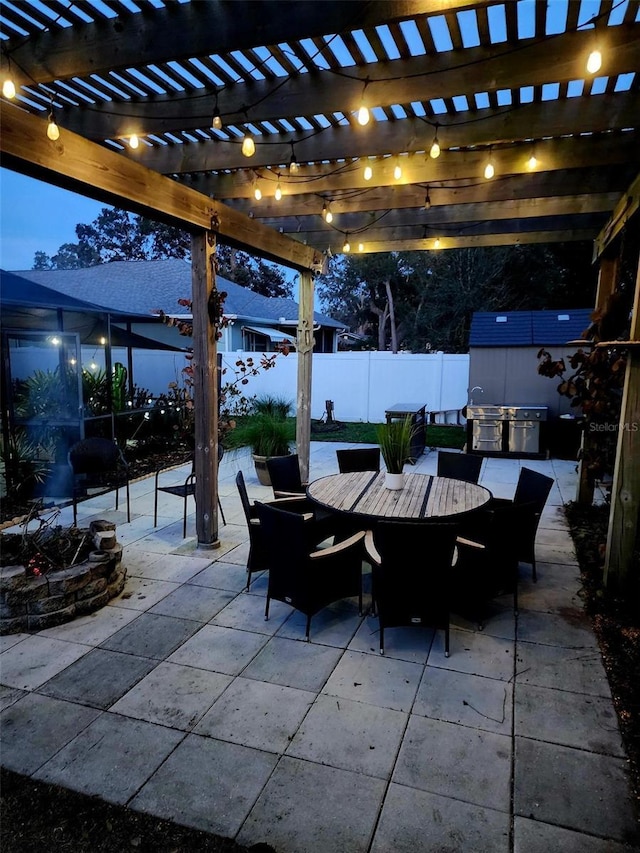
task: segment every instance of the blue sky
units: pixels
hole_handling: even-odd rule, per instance
[[[41,250],[52,256],[64,242],[77,242],[75,227],[77,223],[90,223],[106,205],[6,169],[0,169],[0,266],[7,270],[23,270],[32,268],[35,252]]]

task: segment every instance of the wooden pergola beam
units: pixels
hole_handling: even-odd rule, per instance
[[[344,77],[329,70],[295,76],[280,90],[269,80],[233,84],[222,89],[217,102],[226,124],[244,123],[247,119],[246,105],[252,105],[248,114],[251,122],[272,121],[306,114],[311,102],[316,114],[330,115],[336,112],[355,112],[359,108],[365,79],[371,77],[365,92],[368,106],[379,107],[422,101],[427,87],[429,99],[454,97],[463,92],[493,92],[503,89],[516,90],[524,86],[539,86],[551,80],[560,84],[583,78],[586,59],[593,45],[593,33],[586,31],[565,33],[553,39],[530,39],[519,44],[516,52],[511,44],[485,45],[466,49],[463,67],[457,51],[425,55],[354,67]],[[179,113],[173,108],[173,95],[163,95],[139,99],[127,105],[127,116],[119,116],[111,103],[93,105],[90,111],[68,108],[63,110],[64,121],[69,128],[90,139],[99,140],[129,135],[134,132],[140,135],[195,129],[203,125],[203,108],[212,109],[214,90],[211,86],[211,102],[203,103],[202,97],[184,100]],[[602,73],[612,77],[637,69],[638,29],[634,24],[607,29],[606,44],[601,48],[606,58],[606,67]],[[64,77],[81,77],[88,72],[83,67],[81,71],[68,69]],[[354,16],[347,9],[339,12],[340,22]],[[345,7],[365,6],[352,0]],[[303,3],[300,8],[308,10],[315,4]],[[324,33],[341,31],[337,29],[324,29]],[[286,41],[288,36],[282,35],[276,41]],[[206,55],[216,51],[207,46]],[[319,10],[328,3],[318,4]]]
[[[417,251],[424,250],[433,251],[457,248],[471,248],[491,246],[523,245],[529,244],[563,242],[592,241],[597,229],[586,229],[584,230],[562,230],[526,232],[517,234],[511,233],[500,233],[475,236],[463,236],[436,238],[435,236],[424,239],[409,239],[384,242],[370,242],[363,238],[363,252],[358,251],[359,237],[350,237],[351,251],[355,254],[359,253],[364,254],[380,252],[401,251]],[[336,244],[335,254],[343,252],[341,245]],[[436,239],[440,241],[436,246]]]
[[[427,188],[432,208],[479,203],[519,201],[531,198],[559,198],[593,193],[599,195],[615,192],[617,199],[629,185],[630,175],[628,167],[622,166],[584,169],[573,169],[502,176],[497,180],[481,183],[471,178],[450,187],[444,182],[371,187],[367,192],[347,196],[344,201],[341,193],[331,194],[331,209],[334,214],[423,207]],[[279,202],[266,192],[273,185],[269,183],[263,190],[263,196],[259,203],[253,198],[226,198],[225,203],[246,214],[261,220],[282,216],[310,216],[320,214],[322,200],[315,192],[296,195],[286,193]],[[207,184],[206,178],[202,181],[196,178],[190,185],[203,191]]]
[[[160,219],[191,232],[214,230],[220,239],[296,269],[313,269],[320,259],[313,249],[280,234],[226,206],[81,137],[62,128],[58,141],[52,142],[46,136],[46,121],[29,114],[14,106],[2,104],[0,149],[5,166],[45,179],[64,188],[140,213],[153,219]]]
[[[348,126],[330,127],[310,138],[308,134],[291,134],[284,138],[272,134],[264,140],[270,144],[263,144],[256,138],[256,154],[249,159],[242,156],[240,142],[209,141],[140,148],[123,152],[128,157],[164,174],[177,175],[184,172],[219,171],[230,169],[256,169],[268,166],[285,168],[291,156],[290,140],[294,141],[297,160],[303,162],[342,161],[354,158],[400,154],[406,152],[424,152],[430,148],[434,135],[433,128],[417,117],[395,122],[378,122],[372,127]],[[511,145],[514,140],[530,140],[582,133],[601,133],[613,129],[636,128],[640,112],[640,92],[632,91],[604,97],[576,98],[557,102],[524,104],[516,109],[478,110],[475,114],[478,124],[444,125],[438,131],[443,152],[431,165],[436,179],[442,163],[457,158],[461,152],[454,150],[470,146]],[[475,151],[477,157],[487,153]]]
[[[485,2],[465,0],[378,0],[374,3],[363,0],[324,0],[320,3],[303,2],[292,6],[292,13],[283,10],[282,0],[259,0],[244,4],[240,14],[235,2],[207,0],[188,4],[169,3],[165,8],[154,8],[152,14],[127,14],[94,23],[40,32],[25,41],[22,37],[9,41],[8,50],[22,67],[29,69],[29,77],[16,77],[19,83],[41,83],[106,73],[116,69],[166,62],[167,55],[178,61],[196,56],[227,52],[231,47],[238,50],[314,37],[364,27],[371,27],[420,15],[437,14],[489,5]],[[188,38],[176,37],[181,33],[188,33]]]
[[[596,238],[594,245],[594,260],[600,257],[630,219],[638,210],[640,206],[640,172],[626,191],[622,195],[612,214],[610,219]]]
[[[532,197],[524,199],[490,202],[463,203],[433,206],[427,210],[423,210],[424,189],[417,207],[403,207],[390,203],[380,221],[387,228],[396,228],[426,226],[431,229],[446,224],[501,220],[524,219],[552,216],[566,216],[593,213],[609,213],[619,200],[620,192],[615,192],[543,198]],[[312,215],[295,215],[285,207],[281,216],[255,217],[275,230],[282,229],[284,233],[301,234],[314,244],[314,234],[331,233],[331,226],[326,225],[319,214],[317,201]],[[331,208],[334,216],[333,225],[351,232],[370,226],[374,218],[366,212],[353,212],[340,209],[340,205],[332,203]],[[269,207],[274,210],[278,202]]]

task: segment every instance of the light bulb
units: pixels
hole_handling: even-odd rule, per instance
[[[591,52],[588,58],[587,65],[587,71],[592,74],[596,73],[600,70],[602,63],[602,59],[601,52],[596,49]]]
[[[222,128],[222,121],[219,109],[216,105],[213,116],[212,125],[214,129],[219,130]]]
[[[364,180],[368,181],[372,178],[373,172],[372,168],[370,165],[366,165],[364,171]]]
[[[439,157],[441,152],[441,149],[438,141],[437,134],[436,135],[432,145],[429,152],[432,159],[435,159]]]
[[[370,119],[370,113],[367,107],[363,103],[359,109],[357,118],[358,122],[361,126],[365,126],[369,123]]]
[[[2,91],[3,96],[8,99],[12,99],[15,98],[16,94],[15,84],[13,82],[11,78],[6,78],[3,84]]]
[[[527,168],[531,171],[535,170],[537,166],[538,162],[536,157],[532,154],[528,161],[527,162]]]
[[[358,250],[359,252],[363,252],[364,250],[364,245],[363,243],[359,243],[358,246]]]
[[[402,176],[402,170],[399,164],[396,164],[395,168],[394,169],[394,179],[399,181]]]
[[[434,243],[434,247],[435,249],[439,249],[440,247],[440,238],[436,238]]]
[[[488,180],[494,177],[495,171],[493,164],[490,160],[485,167],[484,172],[484,178]]]
[[[262,193],[259,187],[257,185],[254,190],[254,198],[259,202],[262,198]]]
[[[351,249],[350,244],[347,237],[345,240],[343,247],[343,253],[349,253]]]
[[[282,197],[282,192],[280,184],[280,182],[278,182],[275,192],[275,199],[276,201],[280,201]]]
[[[246,157],[252,157],[255,153],[255,144],[253,139],[251,135],[245,134],[242,144],[242,154]]]
[[[51,141],[55,141],[59,139],[60,133],[59,128],[55,121],[52,113],[50,113],[48,118],[47,135]]]
[[[292,152],[289,165],[289,170],[290,174],[295,174],[299,172],[299,165],[296,159],[295,155],[296,154]]]
[[[325,218],[326,223],[331,223],[333,220],[333,215],[331,211],[332,210],[327,210]]]
[[[139,146],[139,140],[137,135],[136,134],[132,134],[129,141],[130,148],[136,150]]]
[[[423,209],[426,210],[430,209],[431,205],[430,196],[428,190],[427,192],[424,200]]]

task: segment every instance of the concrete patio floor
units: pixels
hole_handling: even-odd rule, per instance
[[[153,477],[132,484],[132,521],[113,509],[112,495],[82,503],[79,524],[96,517],[115,520],[129,576],[123,593],[98,612],[57,628],[0,638],[2,764],[10,769],[234,839],[247,846],[266,841],[280,853],[411,853],[416,851],[622,853],[638,840],[628,785],[627,764],[600,652],[581,605],[579,573],[561,504],[575,497],[575,462],[485,459],[480,481],[497,496],[512,497],[522,464],[550,474],[556,480],[537,535],[538,583],[532,584],[530,566],[521,565],[520,614],[515,619],[510,596],[499,599],[484,630],[453,616],[450,658],[444,658],[442,633],[415,629],[389,629],[384,658],[378,654],[376,618],[358,615],[354,601],[340,602],[312,618],[311,643],[303,642],[304,620],[287,605],[273,601],[269,622],[263,618],[266,577],[256,578],[249,593],[244,592],[248,534],[233,479],[238,469],[244,472],[252,498],[271,498],[271,490],[259,485],[247,455],[227,453],[220,470],[220,492],[228,526],[220,526],[220,550],[195,550],[193,514],[182,539],[181,500],[161,494],[159,527],[153,529]],[[337,472],[335,449],[348,445],[312,442],[311,478]],[[413,470],[435,473],[436,452],[427,452]],[[179,472],[164,474],[164,483],[180,482]]]

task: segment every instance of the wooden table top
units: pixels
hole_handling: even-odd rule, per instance
[[[404,489],[396,491],[387,489],[384,484],[385,472],[358,472],[345,474],[335,474],[317,480],[307,486],[307,495],[319,504],[330,509],[364,516],[402,520],[423,520],[448,518],[480,508],[492,498],[490,490],[478,485],[459,480],[415,473],[406,473]]]

